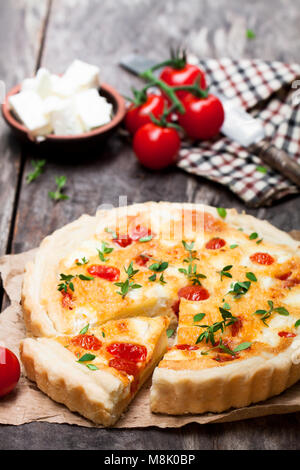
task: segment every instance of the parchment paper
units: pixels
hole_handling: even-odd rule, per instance
[[[163,428],[171,427],[176,428],[195,421],[200,424],[235,421],[273,414],[282,414],[300,411],[300,382],[280,395],[263,402],[243,408],[230,410],[227,412],[218,414],[208,413],[200,415],[173,416],[153,414],[150,410],[149,399],[150,380],[140,391],[124,415],[114,427],[119,428],[142,428],[152,426]],[[31,382],[22,375],[17,388],[10,394],[0,400],[0,424],[18,425],[35,421],[75,424],[80,426],[93,427],[99,427],[79,415],[70,411],[63,405],[58,404],[49,398],[38,389],[35,384]],[[0,259],[0,270],[4,288],[10,300],[10,305],[0,316],[0,342],[18,355],[19,343],[25,336],[25,329],[22,317],[22,310],[20,304],[22,280],[26,263],[34,257],[34,250],[16,255],[7,255]],[[300,232],[293,231],[292,236],[300,241]]]

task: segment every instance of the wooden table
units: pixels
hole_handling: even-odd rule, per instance
[[[0,4],[0,79],[4,80],[8,89],[44,65],[57,74],[62,71],[76,57],[101,66],[101,79],[115,86],[120,92],[128,93],[130,86],[140,82],[120,69],[117,64],[123,56],[133,51],[144,53],[155,59],[163,60],[170,46],[184,42],[192,51],[202,57],[216,57],[227,56],[299,61],[300,40],[299,35],[300,12],[297,2],[290,0],[275,0],[271,2],[230,0],[111,0],[8,0]],[[0,143],[0,254],[21,252],[37,246],[47,234],[84,213],[93,214],[99,205],[105,203],[118,205],[118,195],[127,195],[129,203],[151,200],[190,201],[245,209],[243,203],[222,186],[188,175],[177,168],[154,175],[137,164],[129,144],[119,136],[114,136],[94,159],[87,156],[82,162],[75,162],[71,154],[48,160],[45,173],[33,184],[26,184],[26,174],[31,170],[32,151],[19,145],[1,120]],[[299,413],[282,416],[273,416],[241,422],[201,426],[189,425],[181,429],[107,430],[78,428],[74,426],[38,422],[17,427],[0,426],[0,449],[74,448],[137,449],[294,449],[298,447],[298,429],[300,417]],[[248,211],[287,231],[300,228],[300,196],[284,200],[271,208]],[[48,196],[48,191],[55,189],[54,178],[58,175],[67,175],[67,193],[71,199],[55,204]],[[256,40],[246,39],[246,28],[255,30]]]

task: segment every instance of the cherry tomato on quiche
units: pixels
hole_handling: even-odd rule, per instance
[[[19,380],[20,376],[20,366],[19,361],[13,352],[6,348],[0,346],[0,397],[6,395],[12,391],[16,386]]]
[[[150,116],[152,113],[155,118],[160,118],[164,110],[165,100],[163,96],[154,94],[148,94],[146,102],[138,106],[133,103],[129,108],[126,114],[125,119],[125,125],[127,129],[132,135],[141,127],[145,124],[152,122]]]
[[[177,68],[170,66],[165,67],[162,71],[159,78],[169,85],[172,86],[193,85],[200,75],[200,86],[202,89],[206,89],[206,81],[205,74],[198,66],[186,63],[183,68]],[[176,93],[179,99],[183,99],[184,97],[188,95],[188,92],[183,90],[178,90]]]
[[[156,170],[164,168],[174,163],[176,159],[180,146],[180,139],[176,130],[171,127],[163,127],[151,122],[141,127],[136,133],[133,139],[133,149],[138,159],[145,167]]]
[[[196,139],[210,139],[219,133],[221,127],[224,121],[224,111],[222,103],[217,97],[212,94],[208,94],[207,98],[199,98],[191,94],[189,94],[182,99],[182,103],[185,109],[185,113],[183,114],[178,113],[178,122],[184,129],[189,137]]]

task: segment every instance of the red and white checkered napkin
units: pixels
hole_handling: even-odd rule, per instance
[[[278,148],[283,149],[300,164],[300,105],[296,103],[295,91],[292,87],[292,83],[300,76],[300,64],[286,64],[275,61],[251,60],[234,60],[225,58],[218,60],[202,60],[198,63],[206,72],[210,84],[227,97],[238,99],[241,105],[264,122],[266,134]],[[226,137],[218,136],[215,140],[199,142],[185,142],[180,154],[178,166],[191,173],[202,176],[227,186],[242,199],[248,206],[257,207],[263,205],[268,205],[286,195],[299,192],[299,188],[283,176],[267,167],[259,158]],[[259,166],[263,166],[268,170],[263,174],[264,169]],[[294,86],[300,85],[296,82]]]

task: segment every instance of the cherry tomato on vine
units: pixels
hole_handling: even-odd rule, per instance
[[[131,134],[135,134],[136,131],[145,124],[152,122],[150,116],[153,113],[154,117],[159,119],[163,113],[165,104],[165,100],[163,96],[154,94],[148,94],[145,102],[137,106],[133,103],[129,108],[126,114],[125,119],[125,125],[127,129]]]
[[[165,67],[162,71],[159,78],[169,85],[172,86],[193,85],[200,75],[200,86],[202,90],[207,88],[205,74],[198,66],[186,63],[183,68],[177,68],[170,66]],[[182,99],[189,94],[188,91],[180,90],[175,92],[178,98]]]
[[[13,352],[6,348],[0,346],[0,397],[6,395],[12,391],[18,383],[20,376],[20,365],[18,359]]]
[[[217,135],[224,121],[224,110],[221,101],[214,95],[210,94],[205,98],[199,98],[189,93],[185,98],[182,99],[182,103],[185,109],[185,113],[183,114],[178,113],[178,122],[184,129],[189,137],[196,139],[209,139]]]
[[[142,164],[148,168],[157,170],[168,166],[175,162],[180,146],[180,139],[176,130],[171,127],[162,127],[152,122],[141,127],[134,136],[133,141],[133,148],[137,157]]]

